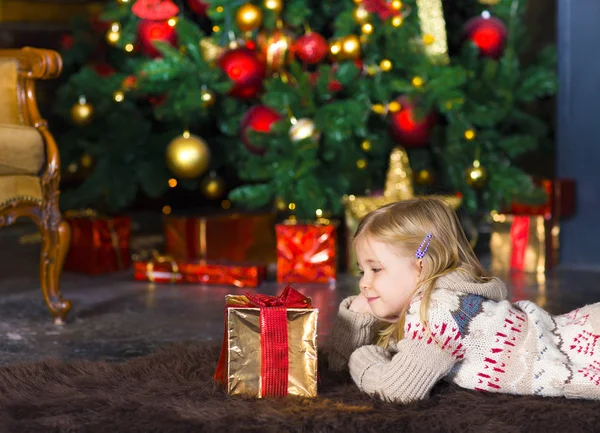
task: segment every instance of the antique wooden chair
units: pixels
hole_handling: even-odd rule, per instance
[[[48,128],[47,120],[42,119],[37,105],[35,91],[36,79],[56,79],[62,71],[62,59],[56,51],[26,47],[21,49],[0,50],[0,227],[12,224],[18,217],[29,217],[35,222],[41,232],[42,242],[40,261],[40,275],[42,294],[55,323],[62,323],[72,304],[68,300],[62,299],[59,287],[59,280],[64,260],[70,241],[70,225],[62,219],[58,205],[59,192],[60,164],[58,148]]]

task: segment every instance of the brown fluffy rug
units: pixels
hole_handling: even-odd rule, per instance
[[[576,432],[600,430],[600,402],[484,394],[467,391],[445,384],[438,384],[429,400],[405,406],[385,403],[360,393],[346,377],[336,376],[321,368],[320,396],[315,399],[290,398],[278,400],[257,400],[227,396],[213,382],[212,377],[218,356],[218,345],[212,343],[207,345],[175,345],[158,351],[151,355],[116,364],[79,361],[67,363],[51,360],[36,363],[15,365],[0,369],[0,432],[18,433],[23,432],[169,432],[370,432],[508,432]]]

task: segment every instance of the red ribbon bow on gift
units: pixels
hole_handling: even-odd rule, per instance
[[[287,285],[283,292],[278,296],[272,296],[246,293],[247,303],[240,305],[226,305],[226,308],[232,307],[243,308],[260,308],[261,358],[261,380],[262,386],[261,397],[282,397],[287,395],[289,362],[288,349],[287,308],[311,308],[311,300]],[[214,377],[216,381],[226,384],[227,380],[225,372],[227,363],[228,347],[227,335],[225,333],[220,357]]]

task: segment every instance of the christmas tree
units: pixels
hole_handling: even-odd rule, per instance
[[[309,0],[266,0],[258,2],[224,0],[118,0],[109,5],[99,21],[77,25],[63,53],[67,80],[60,90],[55,111],[65,122],[75,125],[59,135],[60,154],[67,171],[85,173],[81,184],[63,192],[63,207],[94,206],[102,199],[115,211],[129,206],[140,193],[159,198],[171,187],[200,190],[207,198],[221,201],[226,193],[231,201],[250,208],[273,206],[292,210],[299,218],[310,218],[323,211],[339,216],[342,196],[381,190],[391,149],[400,145],[408,150],[419,193],[431,190],[462,194],[467,211],[498,209],[514,199],[533,204],[544,200],[544,194],[514,161],[550,139],[545,123],[528,109],[531,103],[556,93],[555,52],[553,46],[541,51],[534,62],[524,65],[518,57],[528,38],[521,23],[526,1],[504,0],[494,5],[473,5],[478,12],[462,29],[460,51],[449,53],[442,0],[361,0],[336,2]]]

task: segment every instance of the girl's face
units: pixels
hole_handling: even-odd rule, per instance
[[[407,257],[401,257],[396,250],[384,243],[361,236],[356,243],[356,254],[359,268],[362,274],[360,281],[360,290],[367,299],[373,315],[382,320],[393,322],[397,321],[402,311],[409,303],[418,283],[422,262],[413,256]]]

